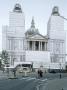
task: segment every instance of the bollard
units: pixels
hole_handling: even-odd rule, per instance
[[[39,90],[39,86],[38,87],[37,85],[36,90]]]
[[[25,76],[27,76],[27,71],[24,72]]]

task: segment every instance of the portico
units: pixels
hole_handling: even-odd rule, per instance
[[[27,50],[36,51],[47,51],[47,41],[43,40],[28,40],[27,43]]]

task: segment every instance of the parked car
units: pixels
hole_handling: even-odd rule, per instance
[[[54,70],[52,70],[48,73],[56,73],[56,71]]]

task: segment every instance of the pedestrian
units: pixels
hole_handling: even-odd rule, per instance
[[[60,80],[61,78],[61,72],[60,74]]]
[[[43,73],[41,69],[40,71],[40,77],[42,78],[43,77]]]
[[[2,70],[4,74],[4,72],[5,70],[3,66]]]
[[[37,74],[38,72],[38,79],[40,76],[40,70],[38,70]]]
[[[16,77],[16,69],[13,69],[14,77]]]

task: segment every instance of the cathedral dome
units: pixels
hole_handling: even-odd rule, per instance
[[[39,33],[38,29],[35,28],[34,18],[32,18],[30,30],[29,28],[25,34],[27,36],[35,34],[38,34]]]
[[[39,33],[38,29],[33,29],[33,31],[30,27],[30,30],[29,28],[25,34],[28,35],[38,34]]]
[[[21,5],[17,3],[18,4],[15,4],[13,11],[16,12],[20,12],[21,13],[22,12]]]

